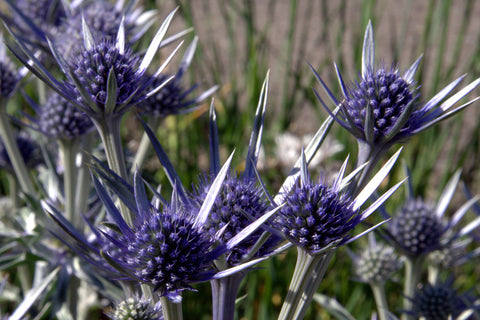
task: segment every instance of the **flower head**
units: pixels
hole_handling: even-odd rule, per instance
[[[340,246],[360,237],[358,236],[352,237],[351,233],[356,226],[367,217],[397,189],[400,184],[395,186],[363,212],[359,209],[375,190],[391,168],[397,157],[397,153],[356,197],[352,197],[349,192],[344,190],[345,185],[348,181],[343,177],[347,162],[345,162],[335,182],[330,186],[324,180],[317,183],[311,181],[307,170],[305,158],[303,156],[302,174],[301,181],[295,185],[282,201],[285,205],[280,209],[274,220],[273,225],[282,233],[284,237],[296,246],[301,248],[312,255],[322,253],[327,248]]]
[[[352,254],[354,265],[354,272],[358,280],[362,282],[377,284],[383,284],[391,279],[394,273],[400,269],[402,265],[402,261],[395,252],[393,247],[383,244],[378,244],[375,239],[372,232],[369,235],[369,246],[359,254],[350,253]]]
[[[150,301],[136,297],[131,297],[123,301],[122,301],[116,305],[114,310],[110,316],[112,320],[163,320],[163,315],[159,304],[153,306]]]
[[[40,150],[37,144],[27,133],[22,131],[15,135],[15,140],[18,146],[20,152],[28,168],[33,168],[37,166],[41,163],[41,155]],[[4,144],[0,140],[0,168],[8,171],[13,172],[13,168],[6,148]]]
[[[81,136],[88,132],[93,126],[93,124],[86,114],[77,109],[77,108],[59,94],[55,92],[51,92],[48,96],[47,100],[44,105],[40,107],[36,107],[37,118],[34,119],[35,125],[35,129],[50,137],[70,140]]]
[[[414,199],[413,192],[410,185],[408,191],[409,196],[403,205],[389,223],[388,228],[388,236],[392,241],[405,255],[413,257],[420,257],[434,251],[446,249],[454,245],[460,238],[466,236],[480,224],[479,217],[459,230],[455,230],[456,225],[460,222],[462,218],[479,198],[474,198],[468,201],[457,210],[453,215],[451,220],[444,219],[444,215],[452,198],[460,177],[460,170],[454,174],[441,194],[437,203],[428,202],[420,198]]]
[[[442,283],[438,283],[434,285],[428,284],[419,290],[415,292],[414,297],[411,299],[413,304],[412,310],[408,312],[418,318],[424,317],[426,319],[448,319],[451,317],[454,319],[462,313],[470,308],[471,306],[465,303],[465,299],[452,288],[452,280]]]
[[[141,112],[149,116],[164,118],[169,115],[184,113],[191,111],[201,102],[214,93],[219,87],[215,86],[202,93],[197,97],[189,99],[189,95],[195,90],[196,85],[186,89],[182,86],[181,82],[185,73],[190,65],[199,39],[196,36],[185,53],[180,64],[180,68],[176,73],[174,79],[170,81],[159,90],[136,106]],[[165,74],[160,74],[156,76],[152,76],[152,81],[149,89],[153,90],[157,87],[166,82],[172,76]]]
[[[10,47],[13,52],[31,71],[74,105],[88,115],[94,122],[106,121],[105,119],[114,118],[118,119],[134,105],[145,99],[161,88],[158,87],[151,91],[147,90],[152,80],[145,73],[162,41],[174,13],[173,11],[164,22],[156,34],[152,42],[141,59],[129,48],[125,41],[125,33],[124,24],[120,23],[116,39],[102,38],[96,40],[85,20],[83,20],[83,35],[84,47],[76,55],[62,56],[53,42],[49,42],[52,53],[67,78],[67,81],[58,81],[40,63],[19,37],[15,37],[19,47]],[[171,55],[155,74],[159,74],[164,69],[172,57]]]
[[[359,80],[349,87],[344,81],[337,66],[335,66],[343,97],[339,99],[335,97],[317,73],[312,69],[331,100],[340,109],[338,114],[334,115],[317,93],[317,96],[321,103],[337,122],[353,134],[359,142],[365,143],[373,149],[383,150],[396,143],[401,142],[452,115],[460,111],[478,99],[472,100],[452,110],[452,107],[480,83],[479,78],[448,99],[441,103],[465,76],[460,77],[442,90],[425,104],[419,103],[418,88],[415,83],[414,76],[421,59],[417,59],[411,67],[402,73],[396,68],[375,67],[374,62],[374,48],[373,29],[370,22],[366,28],[362,59],[362,71]]]

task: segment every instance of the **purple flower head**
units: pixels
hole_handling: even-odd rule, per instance
[[[220,242],[225,243],[239,233],[253,221],[266,213],[271,209],[264,194],[262,189],[257,185],[255,180],[251,179],[246,180],[231,173],[226,179],[213,205],[208,219],[204,227],[206,231],[213,237],[221,230],[224,229],[219,238]],[[251,235],[237,246],[227,253],[226,258],[228,265],[232,266],[237,265],[242,262],[242,258],[248,255],[250,251],[265,230],[260,229]],[[195,201],[200,205],[203,203],[207,192],[210,188],[211,183],[205,178],[197,188],[197,192],[194,196]],[[257,253],[262,256],[262,249]]]
[[[407,184],[408,187],[407,192],[408,196],[404,203],[391,220],[388,225],[388,239],[406,255],[412,257],[418,257],[426,255],[434,251],[452,250],[458,245],[462,246],[462,239],[467,236],[480,225],[480,218],[476,218],[458,230],[456,227],[471,207],[478,201],[478,197],[469,200],[459,208],[456,211],[449,220],[444,217],[447,208],[454,194],[455,190],[460,178],[460,171],[457,171],[452,177],[445,187],[437,203],[425,201],[421,198],[414,198],[411,183]]]
[[[34,119],[35,125],[35,129],[50,137],[70,140],[82,136],[93,128],[93,124],[86,114],[79,110],[73,105],[59,94],[55,92],[51,92],[48,96],[47,100],[43,106],[35,108],[38,118]]]
[[[25,132],[21,131],[15,135],[15,140],[18,146],[20,152],[28,168],[34,168],[39,165],[42,161],[40,149],[36,142]],[[0,168],[8,171],[13,172],[13,168],[6,148],[4,144],[0,140]]]
[[[161,88],[161,86],[150,91],[146,89],[151,85],[151,78],[145,75],[146,70],[152,61],[159,47],[173,17],[174,11],[167,17],[142,57],[136,56],[126,43],[124,23],[121,23],[115,40],[104,38],[96,39],[85,20],[82,21],[83,31],[83,48],[73,55],[62,56],[55,44],[49,41],[51,51],[55,59],[67,77],[67,81],[57,81],[38,60],[21,39],[9,30],[15,38],[18,46],[10,46],[12,51],[31,71],[74,105],[89,116],[95,122],[103,122],[113,118],[118,119],[133,106],[148,97]],[[158,70],[155,74],[160,74],[172,58],[175,50]]]
[[[302,157],[301,176],[300,182],[293,185],[288,193],[278,202],[285,204],[280,209],[273,222],[274,227],[280,231],[287,240],[311,255],[321,254],[327,249],[337,247],[355,240],[363,234],[352,237],[351,233],[356,226],[373,212],[400,186],[401,182],[394,186],[364,211],[360,210],[361,205],[370,197],[390,170],[399,155],[398,151],[358,194],[354,197],[344,188],[353,175],[344,178],[347,161],[346,160],[333,184],[329,185],[323,180],[316,184],[310,180],[304,153]]]
[[[183,57],[178,70],[175,75],[174,79],[136,106],[140,112],[150,116],[163,118],[170,115],[189,112],[194,110],[198,104],[214,93],[219,87],[215,86],[202,93],[197,97],[189,98],[190,94],[196,89],[197,84],[187,89],[184,88],[181,83],[184,75],[191,63],[199,39],[195,37]],[[152,82],[149,89],[152,90],[164,83],[170,78],[170,75],[164,74],[160,74],[157,76],[152,76]]]
[[[465,76],[460,77],[442,90],[425,104],[418,103],[419,95],[414,79],[415,73],[419,66],[421,58],[417,59],[412,66],[402,74],[398,68],[375,67],[374,60],[374,49],[373,28],[369,22],[365,34],[362,56],[362,68],[360,79],[350,86],[345,83],[336,64],[335,66],[337,75],[343,95],[340,99],[337,99],[312,67],[315,76],[333,103],[340,109],[336,115],[328,108],[319,94],[315,92],[322,105],[337,122],[355,136],[360,143],[367,144],[372,150],[386,151],[391,145],[401,142],[462,110],[479,98],[476,98],[452,110],[450,109],[479,84],[479,78],[448,99],[444,100]]]
[[[405,311],[412,315],[416,318],[435,319],[455,319],[463,312],[469,309],[473,306],[468,300],[467,295],[459,295],[452,287],[453,278],[443,283],[442,282],[435,284],[427,284],[420,289],[416,291],[414,295],[411,299],[413,305],[411,310]]]

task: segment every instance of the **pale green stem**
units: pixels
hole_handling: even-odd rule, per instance
[[[430,284],[434,285],[437,283],[440,271],[440,269],[438,265],[434,265],[430,264],[428,266],[428,280]]]
[[[81,301],[79,301],[79,295],[78,291],[80,286],[80,279],[79,279],[74,275],[72,275],[69,280],[68,286],[67,297],[67,305],[73,319],[77,319],[77,316],[78,306],[82,305]]]
[[[80,218],[78,225],[79,229],[84,225],[84,221],[81,218],[81,214],[85,214],[88,209],[88,197],[91,187],[92,186],[88,168],[86,167],[83,159],[87,153],[91,151],[93,145],[94,139],[93,133],[89,133],[83,137],[83,152],[79,154],[81,158],[80,165],[77,177],[75,203],[75,211]]]
[[[10,173],[7,172],[7,177],[9,185],[9,194],[11,202],[13,208],[16,209],[20,208],[20,200],[18,194],[19,189],[18,187],[18,183],[16,177]]]
[[[319,263],[318,267],[312,275],[312,278],[307,283],[306,289],[303,293],[296,311],[294,315],[293,319],[304,319],[306,313],[313,299],[313,297],[319,286],[323,278],[328,267],[330,261],[334,254],[334,250],[330,250],[323,254],[323,258]]]
[[[65,206],[65,214],[67,218],[75,227],[79,228],[79,219],[81,222],[81,217],[79,212],[75,212],[75,195],[76,191],[77,169],[76,164],[77,146],[76,141],[72,140],[64,139],[59,140],[60,151],[63,158],[64,172],[63,178],[64,184]]]
[[[351,196],[354,197],[359,193],[368,182],[371,175],[376,165],[380,160],[386,152],[386,148],[384,149],[373,149],[366,142],[358,141],[358,151],[356,167],[358,167],[368,161],[367,165],[365,167],[358,178],[355,179],[354,183],[351,184]]]
[[[22,291],[24,293],[28,292],[31,288],[32,280],[32,275],[29,266],[25,264],[21,264],[16,268],[18,269],[17,273],[18,273],[19,280]],[[9,184],[9,194],[11,201],[13,210],[18,210],[20,207],[20,200],[18,196],[18,184],[17,180],[15,176],[7,172],[7,177]]]
[[[301,248],[297,248],[297,261],[288,292],[279,315],[278,320],[288,320],[301,319],[313,297],[313,295],[322,279],[333,252],[329,252],[313,256],[309,254]]]
[[[8,116],[6,113],[6,107],[5,103],[0,104],[0,135],[6,148],[8,155],[16,176],[20,184],[22,191],[27,194],[34,196],[35,194],[35,190],[27,168],[24,160],[20,152],[11,126],[9,120]]]
[[[141,169],[147,157],[149,149],[151,144],[148,135],[144,132],[143,134],[137,150],[133,164],[130,170],[130,176],[134,175],[136,168]],[[157,117],[152,119],[147,119],[147,123],[152,129],[155,133],[162,119]]]
[[[170,301],[167,297],[163,296],[160,300],[162,306],[162,310],[164,318],[164,320],[182,320],[183,318],[182,307],[182,303],[174,303]]]
[[[246,274],[246,272],[240,272],[224,278],[212,280],[210,281],[212,289],[213,320],[233,320],[235,313],[235,303],[239,286]]]
[[[412,303],[411,299],[413,298],[415,290],[420,280],[421,272],[421,265],[423,261],[423,257],[407,257],[405,261],[405,278],[404,289],[403,296],[404,294],[403,307],[404,311],[410,311],[412,308]],[[405,313],[402,316],[402,320],[413,320],[412,316]]]
[[[382,284],[370,283],[371,288],[373,292],[376,304],[379,317],[380,320],[388,320],[388,306],[385,293],[384,285]]]
[[[100,122],[95,120],[94,122],[97,128],[104,146],[109,167],[118,175],[126,181],[128,181],[124,152],[121,140],[120,127],[121,119],[112,117],[106,120]],[[133,223],[133,218],[131,213],[127,207],[119,200],[119,207],[123,218],[130,227]]]

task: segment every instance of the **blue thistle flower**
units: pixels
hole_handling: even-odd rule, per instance
[[[15,140],[18,146],[18,148],[27,168],[34,168],[38,166],[42,161],[40,149],[36,142],[25,132],[21,131],[15,135]],[[0,168],[1,168],[10,172],[14,171],[6,148],[4,144],[0,140]]]
[[[452,245],[462,237],[466,236],[480,224],[480,218],[475,219],[459,230],[455,230],[456,225],[460,222],[462,218],[479,198],[471,199],[461,206],[453,215],[451,220],[444,219],[444,215],[451,200],[460,178],[460,171],[457,171],[446,185],[437,203],[430,202],[426,201],[421,198],[414,199],[412,186],[408,185],[408,197],[405,202],[388,224],[388,236],[397,247],[406,255],[413,258],[422,257],[436,250],[442,250]]]
[[[37,115],[35,119],[31,119],[34,124],[32,128],[41,132],[50,137],[71,140],[81,136],[88,132],[93,128],[93,124],[86,114],[85,114],[56,92],[50,92],[44,105],[38,107],[33,101],[29,101],[34,108]]]
[[[84,19],[83,24],[84,48],[75,56],[61,56],[54,43],[49,42],[52,53],[67,78],[64,82],[57,81],[41,64],[34,55],[16,35],[9,29],[16,39],[18,46],[10,47],[11,51],[36,75],[78,108],[84,112],[95,122],[108,121],[109,118],[119,118],[134,105],[147,98],[161,88],[156,88],[150,91],[146,91],[152,80],[145,73],[163,39],[174,13],[173,11],[164,22],[156,34],[152,42],[141,60],[126,44],[124,23],[121,23],[115,40],[104,38],[96,40]],[[166,65],[172,58],[172,54],[155,74],[162,72]]]
[[[283,235],[289,241],[306,252],[310,255],[316,255],[322,253],[327,249],[343,245],[358,238],[359,236],[352,237],[350,233],[358,224],[366,218],[398,188],[401,183],[396,185],[368,208],[362,212],[359,208],[373,193],[393,165],[399,153],[397,153],[372,180],[357,197],[352,197],[350,193],[344,190],[344,185],[347,181],[342,181],[347,161],[346,160],[337,178],[330,187],[323,179],[318,183],[311,182],[305,160],[302,167],[302,180],[294,186],[289,193],[285,195],[282,201],[285,205],[279,210],[274,220],[273,224]]]
[[[413,65],[402,74],[397,68],[374,67],[374,48],[373,29],[370,21],[365,33],[362,57],[362,68],[360,79],[351,86],[346,85],[337,66],[335,68],[343,95],[341,99],[336,98],[312,67],[316,77],[332,101],[339,109],[339,113],[335,115],[325,104],[319,95],[315,92],[321,103],[337,122],[355,136],[360,144],[365,144],[378,152],[384,151],[394,144],[401,142],[462,110],[477,100],[476,98],[452,110],[449,110],[480,83],[479,78],[448,99],[441,103],[460,82],[465,77],[463,76],[454,81],[423,105],[418,102],[419,98],[418,89],[414,80],[414,75],[421,61],[421,57],[415,61]]]
[[[395,252],[393,247],[383,244],[378,244],[375,239],[373,233],[369,233],[369,246],[364,250],[358,254],[348,251],[354,263],[354,272],[358,281],[369,283],[375,285],[382,285],[391,279],[394,273],[400,269],[402,265],[402,261],[398,255]]]
[[[153,90],[164,83],[167,83],[162,88],[148,98],[136,105],[141,112],[149,116],[164,118],[169,115],[191,112],[198,104],[213,94],[218,89],[218,85],[213,87],[200,94],[197,98],[188,98],[191,93],[196,89],[197,84],[187,89],[184,88],[181,83],[183,77],[191,63],[198,41],[198,37],[195,37],[183,57],[179,68],[172,81],[167,81],[171,76],[167,74],[160,74],[156,76],[152,76],[152,82],[149,89]]]
[[[455,318],[472,307],[469,303],[465,303],[467,299],[463,296],[458,294],[452,287],[453,280],[451,279],[443,283],[442,282],[435,284],[428,284],[417,290],[411,300],[413,305],[411,310],[405,311],[416,318],[420,318],[424,317],[427,320],[448,319]]]
[[[111,311],[110,318],[113,320],[164,320],[161,307],[159,304],[153,305],[149,300],[145,299],[141,299],[137,297],[131,297],[117,304],[112,313]]]

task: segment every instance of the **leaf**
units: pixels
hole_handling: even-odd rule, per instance
[[[315,293],[313,299],[313,300],[321,306],[326,309],[335,317],[340,320],[355,320],[355,318],[349,313],[347,309],[343,306],[335,299],[319,293]]]

